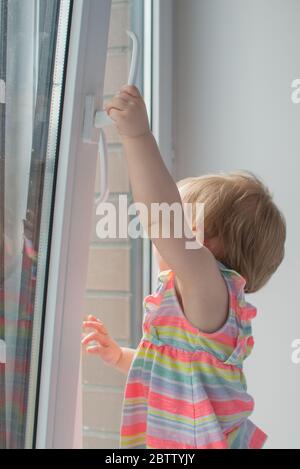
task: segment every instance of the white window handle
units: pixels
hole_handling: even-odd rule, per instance
[[[104,132],[102,129],[105,126],[110,125],[114,125],[115,123],[107,114],[105,111],[96,111],[94,119],[94,127],[100,129],[99,139],[98,146],[99,164],[100,174],[100,197],[95,201],[99,204],[107,200],[109,194],[108,181],[108,153],[106,140]],[[132,51],[132,56],[129,76],[128,79],[128,85],[135,85],[138,70],[139,56],[140,48],[139,41],[135,33],[127,31],[128,36],[132,39],[133,46]]]
[[[131,31],[125,31],[132,40],[133,45],[132,52],[132,56],[130,70],[128,80],[128,85],[134,85],[136,82],[136,78],[138,69],[139,53],[139,41],[135,33]],[[94,127],[98,128],[102,128],[107,125],[111,125],[115,122],[109,117],[105,111],[98,111],[95,115]]]
[[[104,131],[101,128],[100,131],[98,145],[99,171],[100,171],[100,194],[96,201],[97,204],[105,202],[108,198],[109,194],[108,179],[108,153],[106,139]]]
[[[113,120],[109,117],[105,111],[95,111],[95,95],[90,94],[85,97],[85,102],[84,117],[82,138],[85,143],[94,144],[93,131],[95,128],[100,129],[100,132],[98,142],[98,149],[100,168],[100,195],[97,201],[99,203],[104,202],[107,198],[109,193],[108,186],[108,171],[107,158],[108,154],[106,141],[104,133],[102,129],[105,126],[115,124]],[[127,31],[128,36],[132,39],[133,46],[132,49],[132,56],[129,76],[128,79],[128,85],[135,85],[138,70],[140,50],[140,44],[138,38],[134,32]]]

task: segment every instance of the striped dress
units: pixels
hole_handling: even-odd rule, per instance
[[[202,333],[187,320],[177,299],[174,282],[175,275],[172,270],[166,270],[159,273],[156,291],[144,299],[145,316],[143,326],[143,336],[137,349],[129,371],[125,390],[120,435],[120,447],[135,449],[260,449],[268,436],[249,419],[254,407],[254,400],[247,392],[247,387],[242,368],[244,359],[250,354],[254,344],[252,334],[251,321],[256,315],[256,308],[245,300],[244,291],[245,281],[243,277],[233,270],[229,269],[219,262],[219,266],[228,288],[229,296],[229,316],[223,327],[214,333]]]

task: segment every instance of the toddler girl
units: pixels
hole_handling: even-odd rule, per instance
[[[255,292],[263,287],[283,260],[286,229],[284,218],[275,205],[269,192],[260,180],[250,173],[242,172],[187,178],[176,185],[164,164],[155,140],[150,130],[144,101],[136,87],[126,86],[107,105],[106,110],[117,126],[125,150],[134,201],[143,204],[148,210],[148,220],[140,214],[141,221],[154,246],[160,270],[156,291],[144,299],[145,318],[143,325],[143,335],[137,350],[120,347],[109,335],[103,322],[91,315],[84,323],[84,330],[89,333],[82,342],[87,352],[97,354],[108,364],[128,374],[124,398],[120,442],[121,448],[208,449],[262,448],[267,435],[249,419],[254,407],[254,401],[248,393],[242,364],[253,348],[251,321],[256,316],[256,308],[245,300],[245,293]],[[154,203],[171,205],[177,203],[182,213],[182,236],[176,236],[174,222],[170,219],[170,232],[168,237],[163,235],[161,219],[150,210]],[[190,233],[186,231],[185,203],[204,203],[204,232],[202,233],[194,209],[189,222]],[[191,233],[200,247],[192,250],[186,246]],[[157,227],[156,236],[152,236],[152,227]]]

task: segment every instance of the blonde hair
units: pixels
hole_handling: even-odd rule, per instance
[[[286,223],[283,215],[276,206],[268,189],[259,178],[250,172],[238,171],[229,173],[211,174],[203,176],[186,178],[178,182],[178,187],[183,203],[204,203],[204,241],[215,238],[222,244],[222,254],[218,260],[228,267],[236,271],[246,279],[245,291],[249,293],[257,291],[264,286],[283,260],[284,256],[284,247],[286,236]]]

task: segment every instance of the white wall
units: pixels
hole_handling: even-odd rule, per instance
[[[300,78],[300,2],[296,0],[176,0],[175,51],[175,90],[176,118],[174,132],[177,163],[177,178],[218,170],[248,169],[260,175],[270,187],[278,204],[286,216],[288,225],[288,235],[285,261],[268,285],[259,293],[247,298],[259,308],[258,316],[254,322],[255,350],[244,366],[248,377],[248,388],[256,400],[256,409],[252,419],[270,435],[266,448],[300,448],[300,365],[291,364],[291,342],[300,336],[299,284],[300,258],[300,215],[299,210],[300,140],[299,136],[300,116],[300,105],[291,104],[291,82],[296,78]]]

